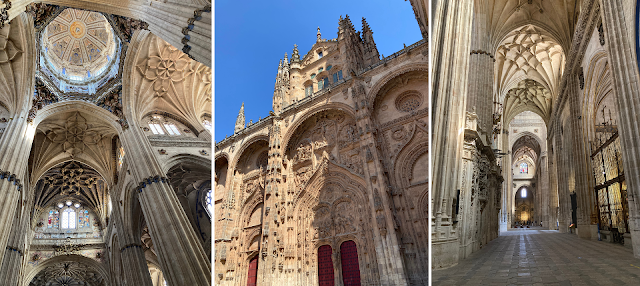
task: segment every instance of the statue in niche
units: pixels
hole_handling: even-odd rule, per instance
[[[303,143],[301,143],[296,150],[296,153],[293,159],[294,163],[298,163],[306,161],[311,159],[311,145]]]

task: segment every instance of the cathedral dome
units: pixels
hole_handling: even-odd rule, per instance
[[[103,83],[108,74],[117,73],[117,67],[113,68],[117,61],[120,43],[107,19],[100,13],[82,10],[67,8],[51,21],[40,35],[41,51],[41,64],[46,65],[47,74],[55,76],[57,85],[62,92],[70,92],[93,93],[98,86],[98,82]],[[89,90],[73,87],[79,85],[90,86]]]

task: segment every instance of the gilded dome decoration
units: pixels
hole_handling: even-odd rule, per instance
[[[105,70],[105,68],[112,60],[116,50],[116,43],[111,26],[103,15],[93,12],[67,8],[47,26],[42,36],[42,42],[45,49],[45,56],[52,69],[64,78],[76,81],[83,80],[93,77],[100,77]]]
[[[48,82],[47,86],[55,87],[56,93],[65,98],[88,99],[87,95],[96,95],[109,82],[118,76],[122,43],[119,37],[115,34],[111,24],[103,14],[96,12],[67,8],[62,11],[41,30],[39,30],[38,43],[40,50],[38,62],[39,68],[43,75],[42,79]]]

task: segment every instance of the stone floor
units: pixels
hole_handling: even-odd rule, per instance
[[[432,272],[432,285],[618,285],[640,285],[640,259],[634,258],[631,250],[621,245],[598,241],[585,240],[571,234],[562,234],[555,231],[536,229],[502,231],[499,237],[488,244],[483,248],[453,267]]]

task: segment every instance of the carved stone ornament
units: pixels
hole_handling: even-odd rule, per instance
[[[55,253],[55,255],[69,255],[74,254],[80,251],[84,248],[85,244],[73,244],[70,238],[67,238],[62,244],[56,245],[53,246]]]
[[[77,262],[69,261],[65,261],[47,267],[41,271],[30,281],[29,285],[34,286],[60,286],[67,285],[71,286],[82,285],[101,286],[105,285],[105,280],[95,269]]]
[[[18,49],[10,39],[9,40],[10,25],[6,25],[0,29],[0,63],[6,63],[11,61],[20,53],[22,53],[22,51]]]
[[[162,96],[171,91],[175,92],[175,88],[174,83],[181,82],[188,76],[195,72],[192,66],[192,60],[185,54],[170,45],[166,45],[160,52],[158,55],[152,55],[137,65],[137,69],[144,77],[146,79],[153,82],[153,89],[156,93],[156,96]]]
[[[55,143],[62,144],[64,151],[72,156],[80,154],[84,152],[86,146],[91,145],[95,145],[102,139],[101,135],[87,124],[87,120],[77,112],[67,120],[62,128],[54,128],[46,134],[48,139]]]

